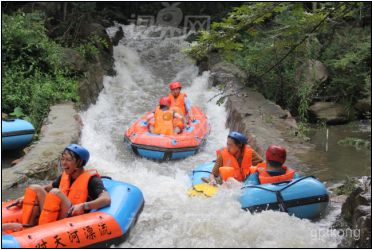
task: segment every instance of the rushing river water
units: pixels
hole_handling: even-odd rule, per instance
[[[226,190],[209,199],[188,196],[189,173],[197,166],[210,162],[216,158],[215,151],[221,146],[225,145],[228,132],[225,123],[227,114],[224,107],[215,105],[216,100],[208,103],[209,99],[216,94],[216,90],[207,90],[209,73],[205,72],[198,77],[198,69],[192,61],[186,60],[179,62],[185,56],[179,53],[182,47],[187,45],[183,37],[169,38],[171,28],[135,26],[123,26],[124,37],[114,49],[115,67],[118,74],[114,77],[104,76],[104,90],[100,93],[97,103],[81,114],[84,124],[82,131],[81,144],[90,151],[91,157],[87,168],[98,170],[101,175],[108,175],[118,180],[132,184],[140,188],[145,197],[145,207],[129,239],[118,247],[163,248],[186,248],[253,247],[278,248],[301,247],[313,248],[326,247],[336,247],[342,238],[334,235],[330,237],[322,235],[321,230],[326,230],[340,211],[339,207],[333,206],[329,214],[317,222],[299,219],[283,213],[268,211],[253,215],[240,209],[241,205],[236,198],[239,194],[239,190]],[[212,129],[206,144],[196,155],[182,160],[163,162],[150,160],[136,156],[128,149],[123,140],[125,131],[147,112],[155,108],[160,98],[169,94],[169,84],[174,81],[179,81],[193,106],[198,106],[207,116]],[[298,170],[307,173],[309,167],[305,165]],[[108,32],[111,36],[117,28],[108,28]],[[9,200],[10,196],[4,196],[4,191],[2,201]],[[25,183],[19,188],[24,190],[29,183]]]

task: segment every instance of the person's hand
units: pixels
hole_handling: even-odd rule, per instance
[[[194,118],[192,118],[192,122],[195,122],[197,120]]]
[[[11,225],[11,230],[12,228],[13,232],[17,232],[22,230],[23,227],[22,224],[18,223],[10,223]]]
[[[18,207],[22,207],[23,205],[24,196],[21,197],[16,200],[15,201],[15,202],[19,202],[20,203],[16,206]]]
[[[216,186],[217,184],[216,180],[214,179],[212,180],[210,180],[209,183],[211,185]]]
[[[189,127],[188,123],[187,125],[186,123],[185,128],[188,129]]]
[[[82,203],[74,205],[70,208],[69,212],[70,211],[72,211],[72,215],[71,213],[72,216],[78,215],[82,215],[84,212],[84,204]]]

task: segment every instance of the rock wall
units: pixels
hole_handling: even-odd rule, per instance
[[[2,170],[2,189],[5,189],[13,187],[24,182],[29,178],[32,178],[42,180],[55,180],[61,172],[61,171],[58,167],[61,154],[66,146],[72,143],[77,143],[80,137],[80,125],[76,118],[77,112],[75,104],[71,102],[63,102],[51,107],[49,114],[43,124],[42,132],[39,136],[39,141],[34,142],[30,147],[25,150],[27,153],[19,163],[12,167]]]
[[[371,248],[371,176],[365,176],[358,182],[357,186],[350,194],[347,198],[343,194],[341,198],[338,199],[342,200],[342,211],[338,218],[333,226],[338,229],[344,232],[352,232],[354,233],[345,234],[344,238],[338,247],[341,248]]]
[[[267,148],[273,144],[285,147],[288,155],[286,165],[294,167],[301,161],[294,155],[298,152],[305,153],[315,148],[315,145],[306,142],[295,135],[298,130],[296,123],[289,112],[284,110],[279,106],[265,99],[260,93],[252,91],[248,88],[241,89],[243,85],[244,72],[240,71],[235,65],[222,63],[217,53],[212,53],[198,63],[200,72],[210,70],[209,87],[225,84],[226,93],[233,94],[227,98],[226,107],[228,114],[226,125],[231,131],[237,131],[246,135],[248,139],[248,144],[257,152],[264,157]],[[217,102],[218,96],[215,100]]]
[[[58,167],[59,163],[60,154],[66,146],[72,143],[78,143],[80,136],[80,128],[83,124],[77,112],[76,104],[69,102],[67,103],[60,103],[51,107],[48,117],[45,120],[39,136],[39,141],[34,142],[30,147],[24,150],[26,155],[12,163],[13,167],[2,170],[2,189],[10,188],[24,182],[29,178],[44,180],[44,179],[53,180],[57,178],[60,171]],[[103,82],[104,75],[112,75],[116,74],[113,68],[114,63],[113,54],[113,46],[104,28],[99,24],[91,24],[84,27],[84,36],[95,35],[105,40],[109,47],[99,46],[99,60],[93,60],[88,62],[80,55],[78,51],[64,48],[64,54],[60,59],[70,71],[82,74],[85,73],[85,77],[78,79],[78,93],[80,97],[79,101],[83,109],[88,109],[91,104],[95,104],[99,94],[104,87]]]

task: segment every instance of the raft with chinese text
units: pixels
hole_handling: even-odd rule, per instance
[[[144,203],[143,193],[136,187],[130,184],[109,179],[102,178],[103,183],[110,195],[111,199],[111,205],[105,208],[95,209],[88,213],[81,215],[63,219],[42,225],[24,229],[24,230],[6,235],[2,235],[2,248],[88,248],[106,248],[123,243],[128,237],[143,209]],[[2,203],[2,223],[16,222],[20,223],[22,216],[22,208],[15,206],[8,209],[5,208],[15,201]]]

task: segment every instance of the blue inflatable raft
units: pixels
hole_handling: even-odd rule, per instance
[[[2,150],[10,150],[24,147],[29,143],[31,142],[34,136],[35,132],[34,128],[32,124],[24,120],[19,119],[15,119],[13,120],[2,120]]]
[[[144,207],[144,200],[143,195],[139,188],[129,184],[109,179],[102,178],[103,184],[107,189],[111,198],[111,205],[107,207],[99,209],[94,209],[89,213],[64,219],[38,226],[28,228],[19,232],[15,232],[8,235],[2,235],[2,248],[57,248],[61,247],[68,248],[107,248],[113,245],[118,245],[126,241],[138,218]],[[2,223],[14,222],[21,221],[22,209],[16,206],[6,209],[12,202],[2,203]]]
[[[328,212],[329,208],[329,195],[327,190],[324,185],[313,177],[303,177],[303,178],[286,181],[254,186],[242,186],[242,195],[239,200],[243,209],[252,213],[259,212],[266,210],[270,210],[286,212],[299,218],[316,219]],[[191,186],[189,190],[190,196],[199,195],[203,195],[209,197],[213,196],[218,190],[218,188],[210,185],[202,180],[203,177],[208,179],[215,163],[213,162],[198,167],[190,174]]]

